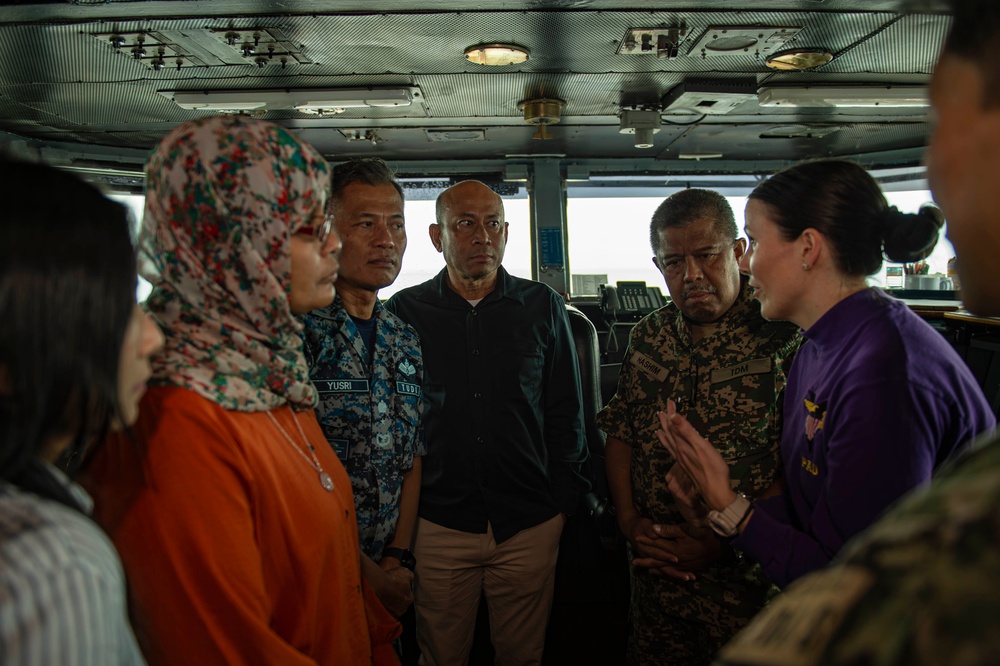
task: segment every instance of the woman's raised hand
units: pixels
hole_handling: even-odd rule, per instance
[[[735,499],[736,495],[731,486],[728,464],[712,444],[697,432],[686,418],[677,413],[675,403],[670,399],[666,411],[658,413],[660,428],[656,433],[661,443],[671,454],[686,477],[686,481],[672,469],[666,477],[671,491],[683,503],[692,508],[697,507],[693,497],[700,494],[708,508],[721,511]]]

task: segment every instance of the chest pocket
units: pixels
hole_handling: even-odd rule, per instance
[[[637,399],[628,403],[629,424],[633,431],[632,439],[644,456],[660,453],[662,448],[658,441],[655,433],[659,426],[657,413],[666,408],[666,401],[658,396],[651,398]],[[662,455],[667,455],[664,449]]]
[[[721,452],[728,459],[739,458],[753,452],[773,447],[772,430],[775,426],[776,400],[772,358],[766,357],[745,361],[711,371],[708,403],[725,425],[731,445]]]
[[[496,352],[492,369],[495,373],[493,380],[499,391],[498,395],[506,399],[521,397],[530,402],[541,401],[544,367],[544,355],[540,345],[532,341],[515,341],[509,346]]]
[[[396,454],[400,456],[405,462],[404,468],[412,467],[412,462],[419,432],[421,395],[404,394],[399,393],[393,398],[394,416],[394,434]]]

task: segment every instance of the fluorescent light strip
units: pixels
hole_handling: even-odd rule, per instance
[[[763,107],[877,107],[900,108],[929,106],[928,92],[925,87],[917,86],[816,86],[814,87],[763,87],[758,92],[758,104]]]
[[[418,87],[400,87],[396,88],[355,88],[312,90],[273,90],[191,91],[158,91],[164,96],[173,101],[182,108],[190,110],[226,111],[246,111],[260,109],[290,109],[309,111],[354,108],[387,108],[409,106],[421,93]]]

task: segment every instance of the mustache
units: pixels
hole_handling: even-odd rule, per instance
[[[692,286],[685,288],[682,293],[682,298],[687,298],[696,293],[708,293],[712,294],[717,293],[717,289],[711,285],[692,285]]]

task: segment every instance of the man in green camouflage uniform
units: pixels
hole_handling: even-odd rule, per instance
[[[720,652],[720,663],[730,665],[805,666],[863,664],[872,666],[971,665],[1000,663],[1000,438],[991,432],[935,476],[930,487],[908,495],[865,532],[849,542],[828,568],[799,579]],[[1000,49],[1000,4],[994,0],[955,0],[951,31],[931,84],[931,99],[938,119],[926,158],[931,188],[948,221],[947,233],[957,252],[964,304],[969,310],[984,315],[1000,316],[1000,196]]]
[[[665,199],[652,218],[651,233],[654,261],[663,274],[673,302],[640,321],[632,331],[616,394],[596,420],[607,435],[608,477],[620,527],[630,543],[631,579],[629,662],[633,664],[699,665],[708,663],[719,648],[759,610],[774,591],[755,565],[741,561],[707,529],[686,524],[666,486],[665,476],[674,461],[656,439],[657,412],[664,409],[668,398],[673,398],[698,428],[721,446],[739,490],[752,498],[761,497],[779,478],[780,403],[787,369],[799,344],[798,329],[789,323],[765,321],[737,265],[746,245],[738,235],[731,208],[721,194],[691,188]]]

